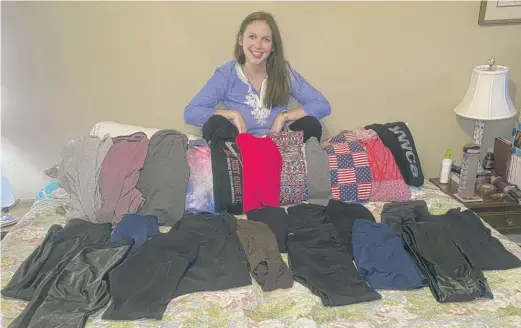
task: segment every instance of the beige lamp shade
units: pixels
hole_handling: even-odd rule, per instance
[[[509,68],[504,66],[493,65],[493,61],[491,65],[482,65],[474,67],[468,89],[460,104],[453,111],[461,117],[479,120],[498,120],[511,118],[518,113],[511,99],[508,88],[508,78]]]

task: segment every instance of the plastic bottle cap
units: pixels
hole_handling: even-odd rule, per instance
[[[445,153],[444,158],[447,159],[451,159],[452,153],[451,154],[451,149],[448,149]]]

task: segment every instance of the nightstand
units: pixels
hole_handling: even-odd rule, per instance
[[[16,219],[16,223],[0,228],[1,241],[6,235],[13,229],[15,228],[18,222],[31,208],[35,201],[34,199],[24,199],[20,200],[17,200],[14,205],[11,206],[7,209],[2,209],[7,212]]]
[[[16,226],[16,223],[13,224],[5,227],[0,228],[0,240],[3,240],[6,235]]]
[[[499,200],[493,199],[489,196],[483,195],[476,191],[476,194],[483,198],[483,201],[479,202],[475,202],[463,203],[464,206],[477,214],[487,223],[504,235],[521,233],[521,205],[510,197],[507,197]],[[441,184],[439,178],[429,179],[429,180],[447,194],[456,200],[461,203],[462,202],[453,195],[457,192],[457,183],[451,180],[448,184]]]

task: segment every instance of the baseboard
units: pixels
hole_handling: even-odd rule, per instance
[[[32,206],[36,200],[35,199],[25,198],[21,198],[23,199],[19,199],[19,201],[16,207],[21,206]]]

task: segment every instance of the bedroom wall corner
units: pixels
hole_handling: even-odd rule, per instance
[[[15,146],[8,140],[6,138],[2,138],[1,143],[1,159],[0,161],[3,173],[9,180],[13,188],[13,192],[16,199],[25,200],[34,200],[38,191],[47,183],[52,180],[48,177],[47,177],[23,151]]]

